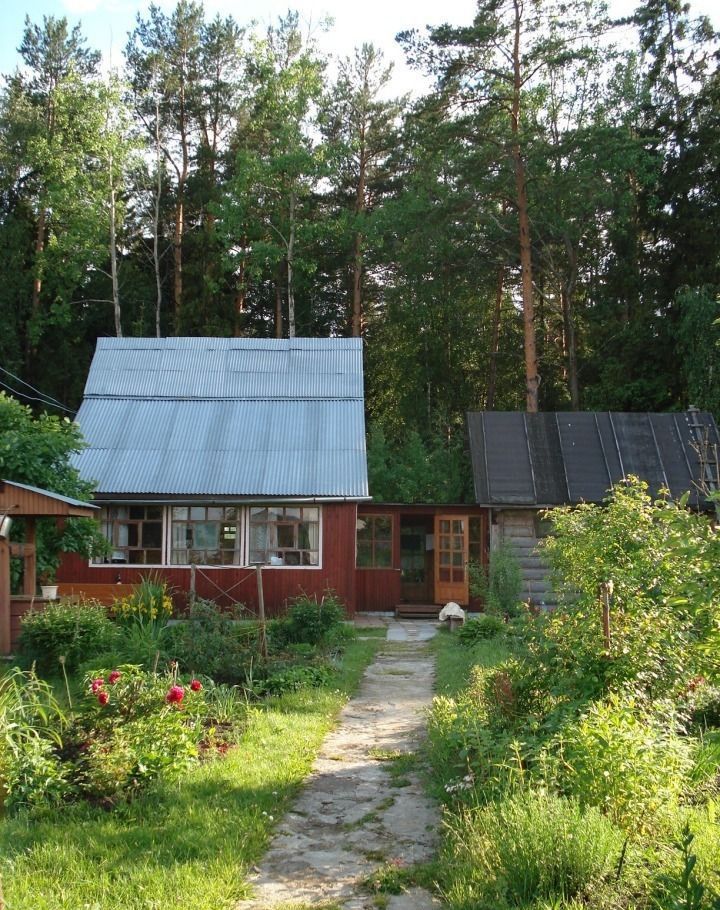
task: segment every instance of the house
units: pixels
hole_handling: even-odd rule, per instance
[[[546,577],[546,569],[536,551],[537,541],[547,531],[540,512],[552,506],[602,502],[612,485],[628,475],[636,475],[647,482],[652,495],[666,488],[676,499],[689,492],[689,505],[702,508],[708,504],[703,493],[718,486],[718,429],[711,414],[692,409],[684,413],[562,412],[553,413],[469,412],[467,420],[476,502],[488,511],[490,548],[505,540],[516,553],[524,573],[525,595],[536,602],[552,602],[553,596]]]
[[[303,592],[320,596],[331,588],[355,611],[355,537],[358,505],[369,499],[365,447],[362,342],[358,339],[112,338],[98,341],[77,419],[88,446],[73,460],[82,477],[96,483],[95,503],[102,507],[100,519],[110,547],[108,554],[89,563],[70,555],[57,573],[62,593],[92,593],[96,586],[135,583],[143,573],[160,572],[181,602],[189,590],[222,603],[239,602],[256,606],[257,582],[253,566],[262,564],[265,603],[269,614],[280,611],[288,598]]]

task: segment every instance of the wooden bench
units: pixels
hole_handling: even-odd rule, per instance
[[[66,598],[94,600],[107,606],[119,599],[132,593],[135,586],[131,584],[111,583],[64,582],[58,584],[58,596]]]

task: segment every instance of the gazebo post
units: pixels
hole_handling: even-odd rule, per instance
[[[34,517],[27,517],[25,520],[25,542],[23,554],[23,593],[33,597],[36,593],[37,580],[36,575],[36,526]]]
[[[10,588],[10,556],[9,543],[4,537],[0,537],[0,655],[9,655],[11,650],[11,611]]]

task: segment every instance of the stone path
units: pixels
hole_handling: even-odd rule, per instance
[[[257,874],[251,878],[256,898],[239,903],[237,910],[270,910],[275,907],[310,906],[330,901],[346,910],[375,910],[375,896],[361,885],[366,878],[385,864],[408,865],[429,860],[434,855],[438,822],[437,808],[426,796],[411,757],[425,734],[425,711],[432,697],[433,661],[424,642],[436,632],[433,624],[407,622],[388,625],[388,639],[363,677],[359,693],[344,707],[337,729],[327,736],[312,772],[296,802],[279,827]],[[387,910],[429,910],[441,904],[427,892],[416,887],[404,895],[387,895]]]

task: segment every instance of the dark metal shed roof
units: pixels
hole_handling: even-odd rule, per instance
[[[716,445],[720,443],[717,427],[711,414],[694,410],[682,413],[559,412],[533,414],[514,412],[468,412],[468,429],[477,503],[482,505],[529,506],[549,506],[582,502],[602,502],[613,484],[632,473],[645,480],[654,495],[661,488],[667,488],[675,498],[690,491],[692,503],[698,501],[698,485],[703,470],[698,445],[703,438]]]

